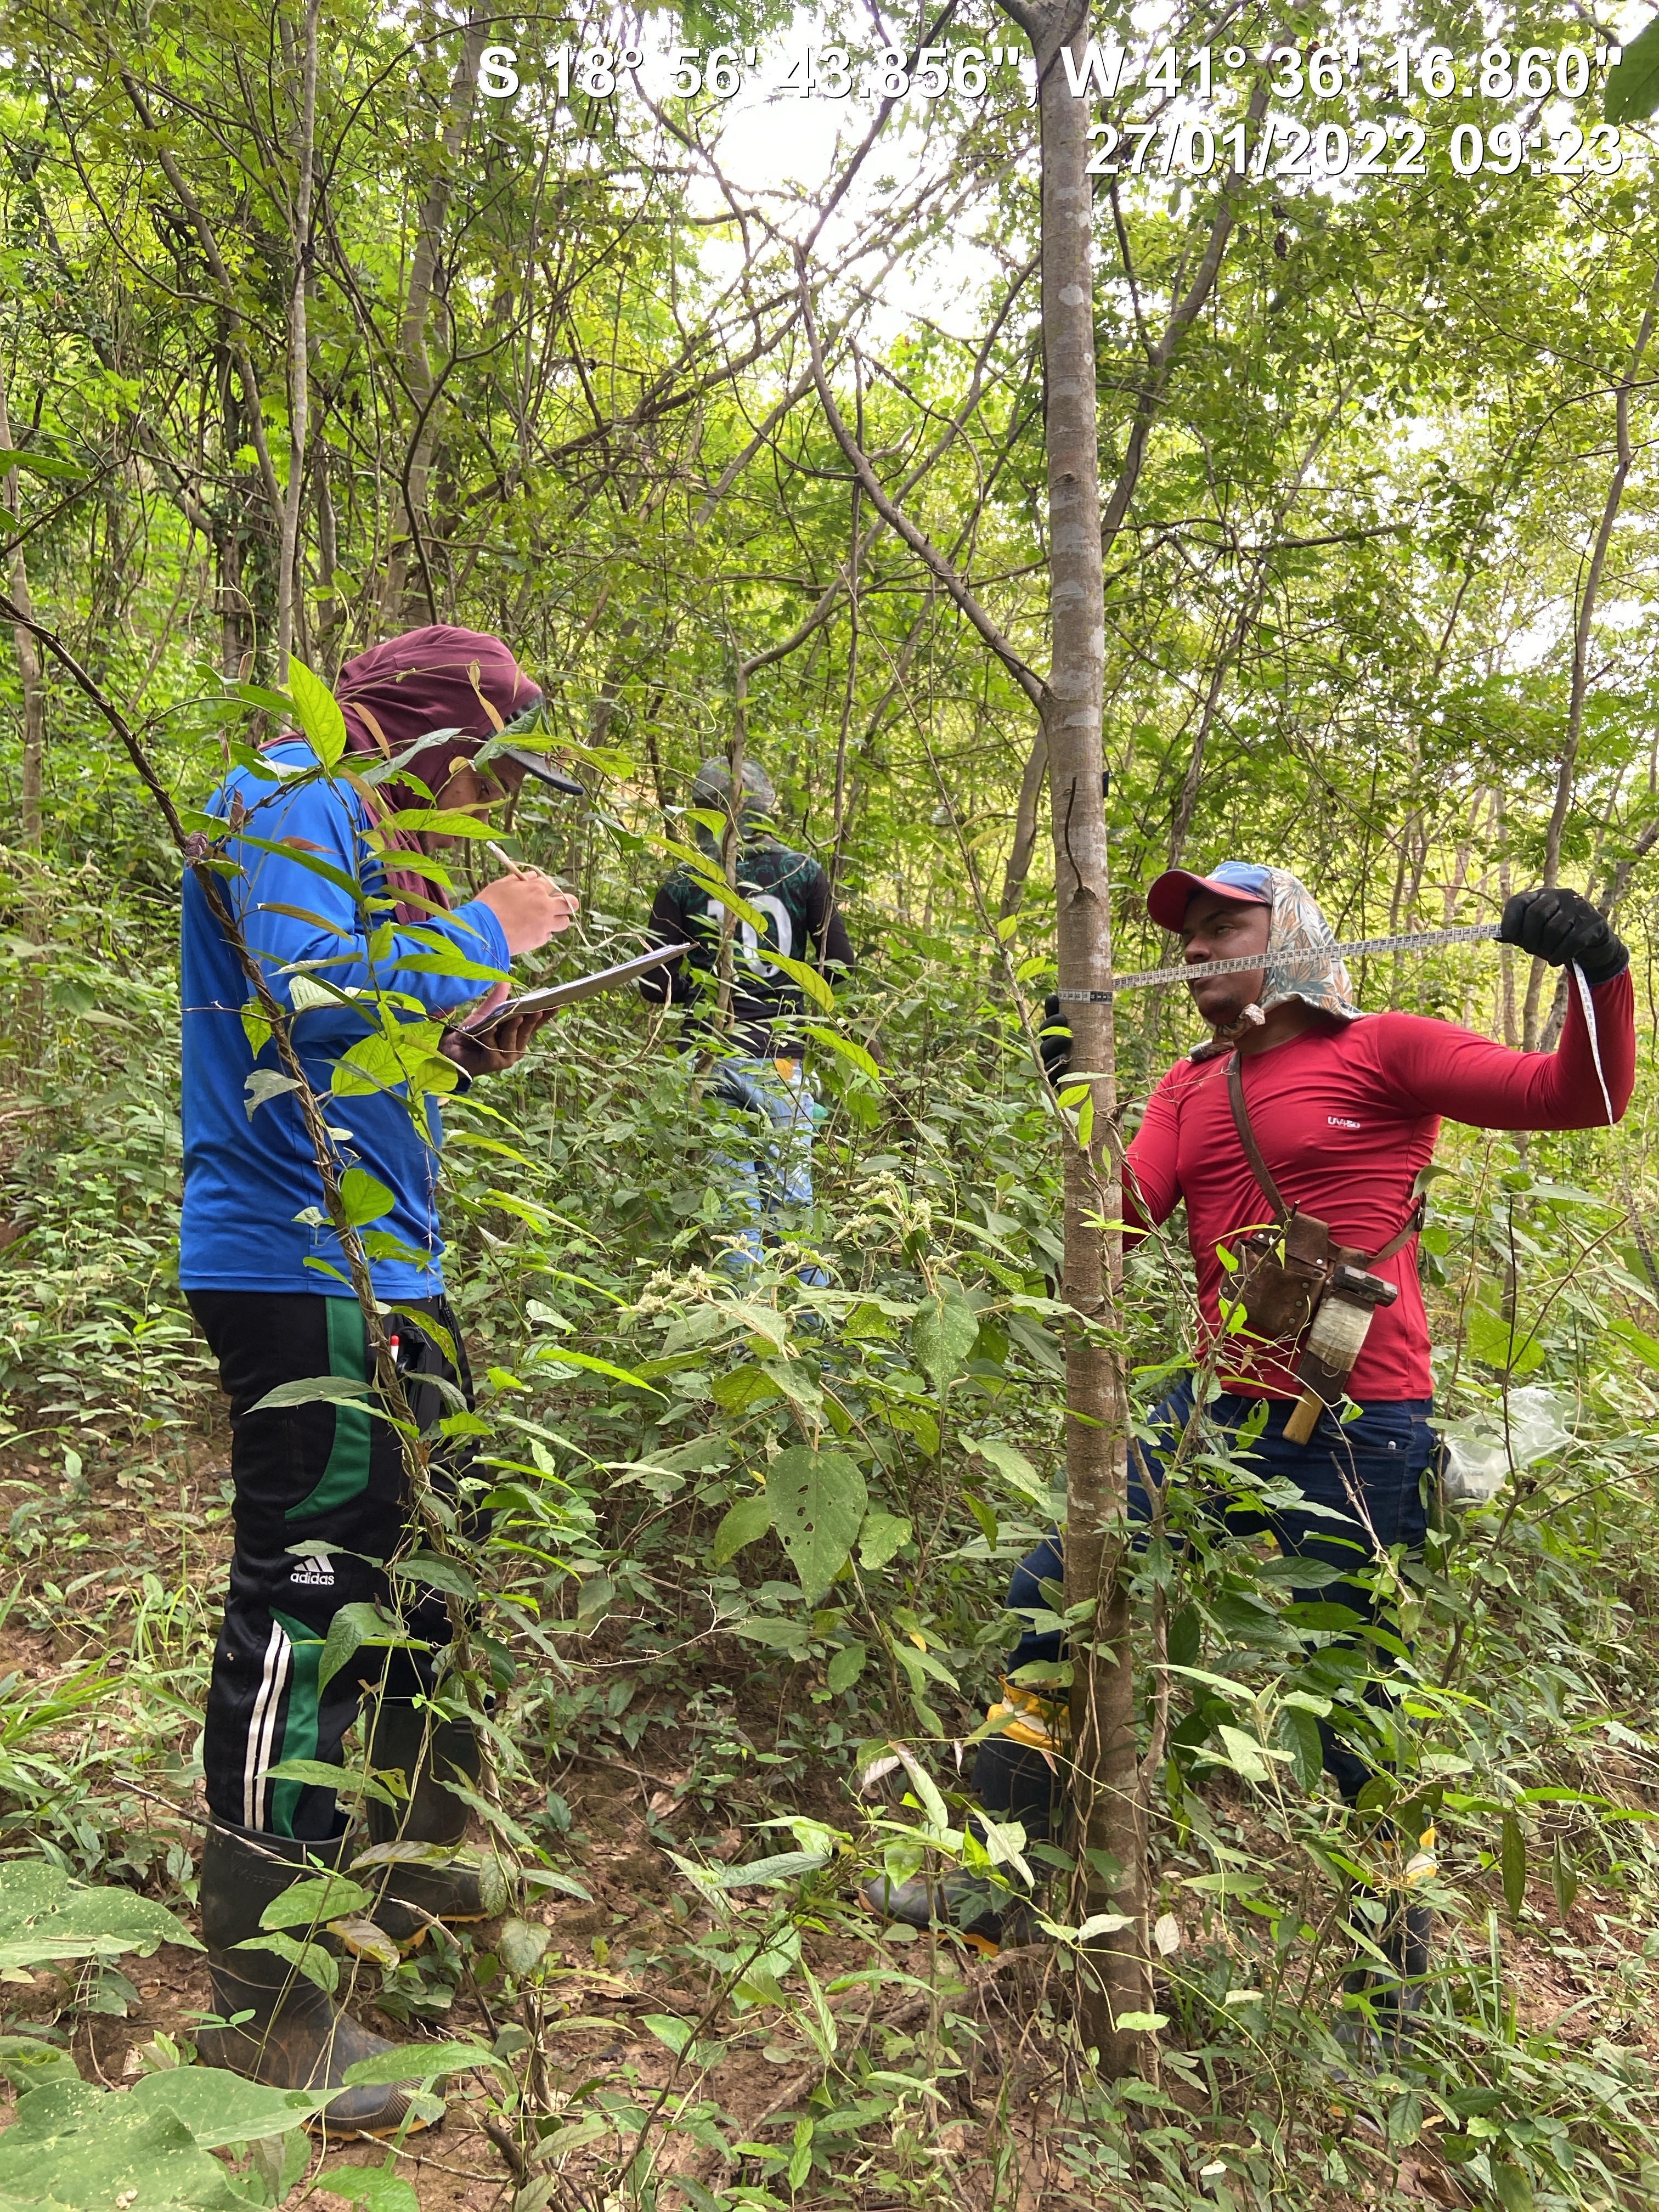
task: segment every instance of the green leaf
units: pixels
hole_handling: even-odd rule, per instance
[[[943,1392],[969,1352],[979,1334],[978,1317],[959,1291],[949,1291],[942,1297],[931,1297],[922,1302],[912,1326],[911,1340],[918,1363],[939,1392]]]
[[[724,1566],[737,1553],[764,1534],[771,1525],[771,1506],[764,1491],[738,1498],[727,1510],[715,1530],[713,1545],[713,1563],[717,1568]]]
[[[24,2206],[104,2212],[115,2206],[134,2206],[146,2212],[245,2212],[248,2200],[235,2191],[224,2166],[195,2142],[184,2122],[170,2110],[151,2110],[131,2095],[100,2094],[79,2082],[43,2085],[20,2100],[16,2124],[0,2134],[0,2202],[11,2212]]]
[[[333,1873],[295,1881],[268,1903],[261,1913],[259,1926],[265,1930],[319,1926],[330,1920],[363,1911],[372,1904],[371,1893],[360,1884]]]
[[[335,1956],[318,1945],[281,1932],[246,1939],[232,1948],[277,1955],[327,1995],[332,1996],[338,1987],[339,1970]]]
[[[395,1578],[413,1581],[467,1602],[476,1601],[478,1593],[475,1580],[459,1562],[432,1552],[420,1551],[392,1563],[388,1571]]]
[[[331,772],[346,751],[347,732],[342,711],[325,683],[297,658],[290,657],[288,672],[288,690],[302,732],[324,768]]]
[[[859,1680],[866,1667],[868,1654],[866,1644],[855,1641],[844,1645],[834,1654],[829,1664],[826,1675],[828,1687],[834,1692],[840,1693],[848,1690]]]
[[[968,1448],[988,1462],[999,1473],[1013,1491],[1046,1512],[1049,1508],[1050,1492],[1025,1455],[1006,1439],[997,1437],[975,1439]]]
[[[25,470],[34,475],[48,478],[81,477],[85,472],[79,464],[55,456],[27,449],[0,448],[0,474],[8,474],[15,468]]]
[[[1527,1845],[1524,1830],[1519,1819],[1513,1812],[1505,1814],[1503,1823],[1500,1850],[1500,1868],[1504,1901],[1511,1919],[1518,1923],[1525,1900],[1527,1883]]]
[[[411,2181],[383,2167],[336,2168],[318,2178],[313,2185],[313,2190],[362,2208],[364,2212],[420,2212],[419,2197]]]
[[[1642,120],[1659,108],[1659,18],[1647,23],[1638,36],[1622,48],[1620,63],[1607,73],[1605,82],[1604,114],[1608,124],[1618,125]]]
[[[879,1571],[911,1538],[913,1526],[909,1518],[873,1509],[866,1515],[860,1534],[859,1553],[860,1565],[871,1571]]]
[[[1493,2185],[1504,2212],[1534,2212],[1534,2197],[1530,2179],[1524,2168],[1511,2161],[1494,2157],[1491,2162]]]
[[[867,1497],[864,1480],[855,1463],[845,1454],[798,1446],[781,1453],[766,1469],[766,1492],[772,1523],[794,1565],[806,1604],[816,1606],[847,1560],[866,1509]]]
[[[1578,1891],[1578,1876],[1565,1854],[1559,1836],[1553,1843],[1551,1863],[1551,1878],[1559,1920],[1565,1927]]]
[[[21,1860],[0,1865],[0,1966],[26,1970],[63,1960],[115,1957],[134,1951],[149,1957],[163,1941],[197,1950],[203,1948],[178,1919],[160,1905],[121,1887],[92,1888],[73,1885],[66,1874],[43,1863]]]
[[[172,2068],[138,2077],[127,2095],[144,2112],[170,2112],[182,2122],[200,2149],[211,2150],[288,2135],[325,2106],[337,2092],[270,2088],[220,2069],[192,2066]]]
[[[341,1607],[333,1616],[319,1662],[319,1688],[325,1688],[362,1645],[390,1646],[412,1642],[371,1601],[359,1601]]]
[[[360,1227],[390,1212],[396,1203],[392,1192],[383,1183],[360,1166],[348,1168],[340,1181],[340,1195],[345,1216],[353,1226]]]
[[[504,2071],[504,2063],[479,2045],[454,2041],[439,2044],[403,2044],[346,2068],[343,2078],[349,2086],[377,2087],[440,2079],[467,2070],[485,2067],[499,2074]]]
[[[319,1401],[351,1406],[374,1414],[383,1414],[383,1410],[374,1399],[374,1385],[347,1376],[330,1375],[307,1378],[298,1378],[275,1387],[250,1408],[251,1412],[288,1408]]]
[[[248,1120],[252,1121],[258,1108],[273,1098],[301,1088],[298,1079],[274,1070],[255,1068],[245,1081],[245,1110]]]
[[[1228,1723],[1218,1723],[1216,1732],[1222,1744],[1225,1762],[1243,1778],[1257,1784],[1266,1784],[1271,1778],[1270,1757],[1285,1755],[1272,1753],[1255,1738]]]
[[[551,1938],[547,1926],[512,1917],[504,1923],[494,1948],[508,1972],[520,1978],[532,1972],[546,1951]]]
[[[1323,1764],[1323,1753],[1317,1722],[1312,1712],[1286,1705],[1281,1706],[1277,1717],[1277,1729],[1280,1742],[1290,1754],[1292,1770],[1301,1788],[1310,1794],[1317,1788]]]
[[[602,1375],[661,1398],[666,1395],[654,1388],[636,1373],[603,1359],[574,1351],[560,1345],[538,1363],[538,1371],[558,1381],[557,1368],[562,1365]]]
[[[1475,1359],[1520,1378],[1533,1372],[1541,1364],[1546,1354],[1535,1332],[1529,1333],[1519,1322],[1513,1328],[1502,1315],[1484,1305],[1474,1305],[1468,1310],[1466,1325],[1469,1348]]]
[[[681,2057],[695,2037],[694,2025],[673,2016],[657,2014],[641,2015],[641,2024],[669,2050],[677,2057]]]
[[[804,1025],[803,1034],[823,1044],[849,1061],[852,1065],[877,1082],[880,1082],[880,1071],[873,1057],[864,1045],[826,1027],[809,1024]]]

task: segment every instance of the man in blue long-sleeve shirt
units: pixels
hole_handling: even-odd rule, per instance
[[[384,2048],[280,1956],[239,1947],[262,1936],[261,1911],[308,1866],[339,1867],[350,1854],[332,1789],[270,1772],[295,1759],[336,1765],[362,1699],[361,1661],[320,1680],[329,1625],[345,1604],[392,1601],[385,1565],[403,1540],[410,1504],[398,1433],[350,1395],[273,1408],[259,1403],[279,1386],[330,1376],[361,1386],[374,1375],[365,1323],[325,1209],[320,1170],[294,1087],[258,1009],[240,951],[195,872],[185,872],[182,917],[184,1194],[180,1277],[231,1399],[235,1548],[210,1685],[203,1758],[211,1820],[202,1869],[202,1909],[216,2012],[242,2025],[202,2031],[204,2057],[275,2085],[341,2087],[322,2118],[329,2133],[386,2133],[409,2112],[402,2087],[343,2088],[345,2067]],[[539,711],[540,696],[497,638],[436,626],[388,642],[346,664],[337,686],[346,750],[329,774],[309,744],[288,733],[225,778],[207,810],[230,825],[218,851],[233,870],[211,878],[244,945],[289,1018],[290,1036],[360,1216],[371,1272],[416,1419],[423,1430],[448,1409],[440,1385],[470,1390],[459,1329],[445,1303],[436,1188],[442,1127],[437,1093],[518,1059],[538,1024],[532,1016],[470,1035],[459,1024],[471,1007],[506,999],[508,962],[568,926],[575,902],[535,870],[502,878],[454,908],[430,864],[458,825],[533,771],[572,788],[509,739]],[[444,1782],[476,1785],[480,1764],[471,1725],[425,1702],[438,1686],[430,1654],[452,1639],[442,1596],[405,1586],[400,1612],[415,1646],[389,1652],[369,1722],[371,1765],[406,1776],[406,1802],[368,1806],[368,1841],[416,1845],[386,1875],[375,1916],[400,1941],[490,1908],[489,1867],[460,1856],[467,1806]]]

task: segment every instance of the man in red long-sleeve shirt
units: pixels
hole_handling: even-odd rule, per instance
[[[1555,1054],[1517,1054],[1448,1022],[1394,1012],[1365,1017],[1355,1005],[1328,926],[1305,887],[1284,871],[1228,861],[1207,877],[1170,870],[1148,893],[1151,918],[1181,936],[1188,964],[1261,954],[1261,966],[1189,986],[1212,1036],[1162,1078],[1127,1153],[1124,1218],[1152,1227],[1185,1200],[1207,1350],[1224,1332],[1218,1298],[1231,1279],[1217,1251],[1276,1217],[1243,1143],[1229,1097],[1228,1068],[1237,1054],[1249,1126],[1283,1203],[1328,1224],[1330,1243],[1376,1255],[1370,1268],[1399,1288],[1394,1304],[1378,1308],[1346,1388],[1360,1411],[1346,1422],[1327,1412],[1305,1445],[1283,1435],[1302,1388],[1295,1375],[1302,1343],[1234,1335],[1224,1346],[1207,1421],[1232,1440],[1247,1420],[1262,1426],[1243,1449],[1252,1486],[1292,1483],[1305,1506],[1215,1504],[1237,1534],[1271,1530],[1283,1552],[1356,1572],[1399,1543],[1415,1551],[1426,1532],[1422,1480],[1431,1458],[1430,1339],[1416,1266],[1413,1183],[1431,1156],[1442,1117],[1511,1131],[1608,1126],[1623,1113],[1634,1084],[1635,1041],[1627,951],[1596,910],[1573,891],[1520,893],[1505,906],[1500,937],[1575,973],[1565,1028]],[[1046,1834],[1056,1784],[1030,1720],[981,1746],[974,1783],[988,1811]],[[987,1890],[952,1875],[943,1884],[870,1885],[869,1900],[896,1918],[986,1925]],[[1047,1617],[1020,1640],[1012,1667],[1058,1660],[1062,1644],[1041,1586],[1063,1579],[1060,1540],[1051,1537],[1015,1570],[1009,1609]],[[1374,1771],[1373,1761],[1322,1723],[1326,1765],[1351,1803]],[[1407,1977],[1426,1971],[1426,1915],[1401,1920],[1389,1954]],[[1152,1521],[1162,1453],[1141,1454],[1131,1487],[1131,1517]],[[1151,1418],[1168,1452],[1191,1418],[1194,1391],[1184,1382]],[[1375,1617],[1375,1599],[1362,1584],[1311,1578],[1297,1597],[1339,1596],[1363,1619]],[[1051,1028],[1044,1051],[1051,1076],[1062,1071],[1070,1037]],[[1333,1662],[1332,1689],[1360,1661],[1352,1649]]]

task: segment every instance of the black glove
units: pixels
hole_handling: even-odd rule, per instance
[[[1536,889],[1513,895],[1505,905],[1498,933],[1500,941],[1513,944],[1558,967],[1571,963],[1580,966],[1592,988],[1620,974],[1628,964],[1628,950],[1590,902],[1571,889]]]
[[[1051,1085],[1057,1085],[1069,1071],[1073,1040],[1071,1030],[1061,1012],[1058,992],[1048,994],[1044,1004],[1044,1024],[1039,1034],[1039,1047],[1045,1073]]]

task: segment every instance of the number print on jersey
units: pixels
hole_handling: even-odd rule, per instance
[[[739,916],[736,930],[749,960],[762,976],[773,979],[781,972],[762,957],[763,951],[779,953],[783,958],[795,957],[791,917],[782,901],[769,892],[750,895],[746,902],[763,915],[770,926],[763,941],[750,921]],[[723,927],[726,911],[722,902],[710,898],[708,914],[717,930]]]

